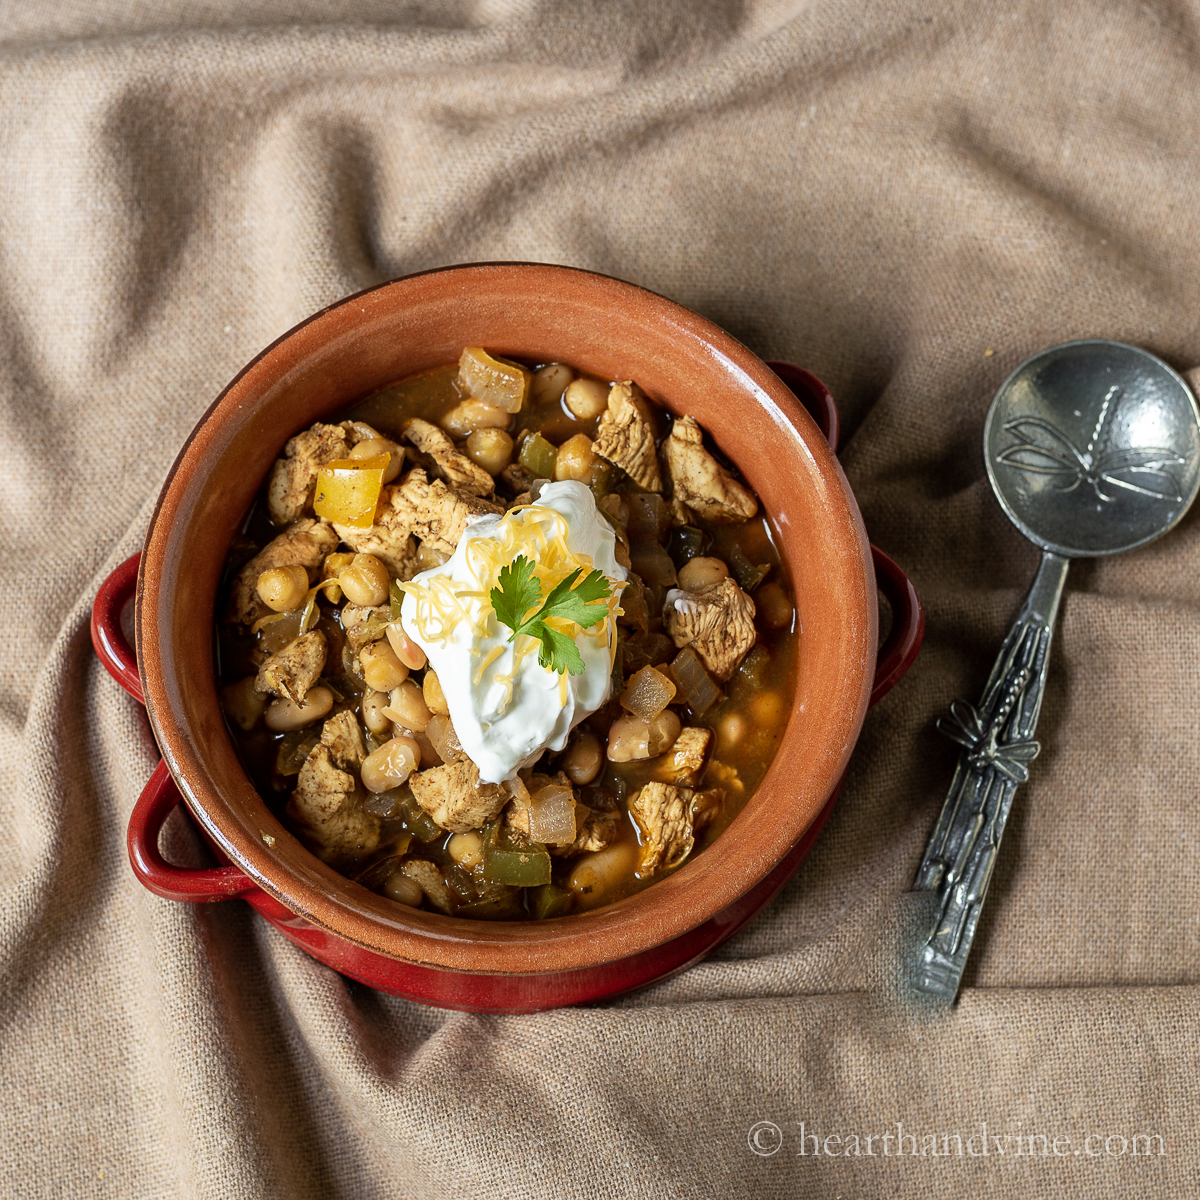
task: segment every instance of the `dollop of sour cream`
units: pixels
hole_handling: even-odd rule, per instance
[[[606,702],[611,693],[620,587],[612,586],[607,618],[587,630],[570,623],[585,669],[578,675],[561,674],[538,664],[538,640],[523,634],[510,642],[511,629],[498,620],[489,599],[501,569],[522,554],[533,562],[544,595],[573,570],[599,569],[613,586],[624,582],[629,574],[616,560],[614,531],[598,511],[591,490],[576,481],[545,484],[535,502],[500,515],[486,515],[469,522],[452,557],[441,566],[421,573],[405,585],[400,620],[405,632],[422,646],[438,676],[458,739],[485,782],[500,783],[534,761],[546,750],[561,751],[572,728]]]

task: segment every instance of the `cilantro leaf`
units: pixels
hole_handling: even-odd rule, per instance
[[[543,624],[539,635],[542,641],[539,651],[539,664],[561,674],[565,671],[571,675],[581,674],[585,669],[585,664],[573,638]]]
[[[583,628],[589,628],[608,616],[608,607],[590,602],[606,599],[612,593],[607,580],[599,570],[592,570],[576,588],[572,586],[581,573],[581,569],[576,569],[551,590],[538,615],[543,618],[551,616],[573,620]]]
[[[491,590],[490,599],[498,620],[515,631],[509,641],[514,639],[517,633],[522,632],[523,618],[541,599],[541,583],[533,577],[534,563],[522,554],[498,572],[499,587]]]
[[[513,641],[520,633],[539,639],[539,665],[560,673],[581,674],[585,665],[573,638],[546,625],[547,618],[556,618],[571,621],[583,628],[590,628],[608,616],[609,606],[597,603],[611,596],[610,584],[600,570],[593,569],[574,587],[583,570],[577,569],[562,580],[551,590],[535,613],[526,616],[542,599],[542,585],[534,576],[534,563],[522,554],[498,572],[499,587],[491,590],[490,599],[498,620],[513,630],[508,641]]]

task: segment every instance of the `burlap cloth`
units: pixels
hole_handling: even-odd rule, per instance
[[[3,789],[0,794],[0,1194],[22,1197],[736,1197],[1185,1196],[1195,1193],[1200,840],[1194,694],[1200,651],[1199,513],[1151,548],[1071,569],[1040,732],[1045,748],[1017,800],[960,1004],[950,1014],[911,1004],[896,971],[915,901],[907,891],[951,774],[955,752],[931,727],[953,697],[975,699],[1037,559],[992,501],[978,448],[985,407],[1008,370],[1046,344],[1096,334],[1143,345],[1183,368],[1200,359],[1196,262],[1200,103],[1195,10],[1170,1],[746,0],[554,4],[545,0],[10,3],[0,9],[0,420]],[[873,539],[911,571],[929,614],[926,646],[912,674],[868,718],[842,799],[815,852],[772,908],[703,966],[619,1004],[512,1019],[445,1013],[354,986],[296,950],[241,902],[194,907],[153,898],[131,876],[122,839],[129,812],[157,757],[143,714],[92,657],[85,619],[101,578],[140,545],[151,504],[182,440],[216,393],[257,350],[319,306],[384,278],[451,262],[507,258],[569,263],[633,280],[705,313],[764,356],[798,361],[829,382],[845,420],[843,459]],[[181,825],[168,849],[185,862],[199,852]]]

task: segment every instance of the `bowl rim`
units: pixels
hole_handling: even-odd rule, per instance
[[[301,918],[333,935],[389,958],[450,971],[531,975],[590,967],[654,949],[719,914],[764,877],[802,837],[841,778],[865,716],[874,670],[878,630],[873,568],[863,520],[840,464],[801,403],[757,355],[708,319],[650,290],[599,273],[545,263],[481,262],[435,268],[389,280],[335,301],[292,327],[251,359],[203,412],[169,470],[151,516],[139,567],[135,613],[137,650],[150,722],[163,756],[189,808],[219,852],[240,867],[263,890]],[[839,556],[856,591],[845,617],[856,658],[840,681],[836,712],[830,715],[836,743],[816,750],[807,810],[785,808],[774,827],[747,854],[735,832],[754,803],[753,796],[717,842],[728,846],[724,871],[713,870],[713,847],[654,885],[609,906],[539,922],[484,922],[403,908],[349,881],[309,853],[266,809],[256,831],[232,810],[207,773],[203,749],[181,724],[172,648],[154,615],[164,611],[164,567],[178,561],[177,521],[221,423],[246,417],[247,401],[301,363],[314,346],[325,346],[354,317],[397,299],[420,300],[422,290],[471,285],[547,287],[565,280],[573,286],[626,302],[633,298],[666,328],[696,340],[706,352],[735,367],[752,399],[769,412],[779,430],[790,438],[838,512]],[[756,795],[785,784],[775,777],[785,745],[795,729],[794,715]],[[279,832],[293,843],[277,849]]]

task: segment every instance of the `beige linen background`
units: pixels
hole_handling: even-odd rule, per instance
[[[1000,379],[1034,350],[1094,334],[1142,344],[1181,368],[1200,360],[1197,190],[1200,180],[1200,7],[1192,0],[757,0],[552,3],[548,0],[9,3],[0,5],[0,435],[3,786],[0,808],[0,1195],[19,1197],[733,1197],[1188,1196],[1196,1193],[1200,757],[1194,731],[1200,643],[1200,512],[1149,549],[1072,568],[1041,727],[1044,750],[1016,803],[961,1003],[949,1014],[910,1003],[894,966],[915,912],[908,888],[954,764],[931,724],[954,696],[975,699],[1037,559],[993,503],[978,452],[983,414]],[[194,907],[157,900],[135,882],[124,856],[123,826],[157,756],[142,713],[94,661],[85,620],[99,581],[140,544],[153,500],[179,444],[222,385],[259,349],[316,308],[382,279],[441,264],[503,257],[567,263],[630,279],[705,313],[766,357],[794,359],[829,382],[845,419],[843,459],[873,539],[909,569],[928,609],[928,639],[913,674],[869,716],[841,801],[814,854],[774,905],[702,967],[618,1004],[511,1019],[444,1013],[371,992],[310,961],[240,902]],[[943,1157],[815,1155],[807,1134],[999,1135],[1007,1152]],[[1093,1136],[1159,1135],[1163,1154],[1079,1154]],[[746,1133],[764,1119],[782,1129],[780,1152],[756,1157]],[[1051,1153],[1017,1154],[1015,1135],[1046,1134]],[[201,853],[181,824],[169,851],[185,862]]]

